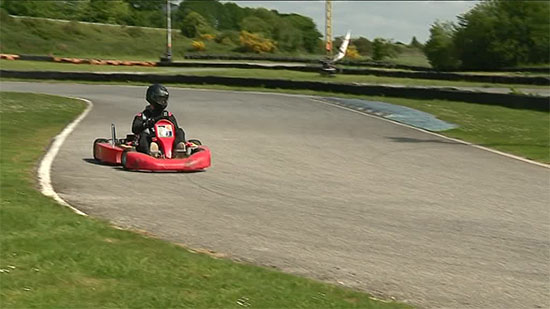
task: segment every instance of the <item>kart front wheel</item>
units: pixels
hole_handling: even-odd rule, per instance
[[[126,170],[128,170],[127,166],[127,153],[133,150],[131,149],[126,149],[122,152],[121,157],[121,163],[122,167]]]
[[[93,144],[93,156],[96,161],[100,161],[99,157],[98,159],[97,150],[96,152],[97,147],[96,147],[98,143],[107,143],[109,139],[99,138],[95,140]]]

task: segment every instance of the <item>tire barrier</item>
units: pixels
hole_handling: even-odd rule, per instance
[[[77,64],[85,64],[100,65],[133,66],[156,66],[156,62],[138,61],[133,61],[111,60],[85,59],[77,58],[60,58],[54,57],[53,60],[55,62],[61,62]]]
[[[20,56],[19,60],[38,61],[53,61],[54,57],[52,56],[46,56],[28,55],[20,55]]]
[[[15,54],[0,54],[0,59],[12,60],[16,60],[20,58],[20,56]]]
[[[533,85],[550,85],[550,77],[536,76],[516,76],[494,75],[484,75],[444,72],[426,71],[422,72],[406,71],[390,71],[366,69],[343,69],[343,74],[364,75],[384,76],[388,77],[407,78],[419,79],[438,80],[463,81],[473,82],[490,83],[518,84]]]
[[[131,74],[121,73],[58,72],[48,71],[22,71],[0,70],[0,77],[9,78],[89,81],[108,81],[131,82],[160,83],[176,83],[202,85],[218,85],[248,87],[262,87],[270,89],[303,89],[328,92],[375,96],[382,96],[418,99],[437,99],[457,101],[502,106],[510,108],[544,111],[550,111],[550,97],[471,91],[462,89],[438,87],[414,87],[358,84],[352,83],[336,83],[309,81],[294,81],[275,79],[245,78],[183,75]]]
[[[285,70],[307,72],[321,72],[321,66],[317,65],[283,65],[261,64],[248,63],[190,62],[158,62],[136,61],[108,60],[73,58],[63,58],[47,56],[15,55],[0,54],[5,56],[1,59],[8,59],[13,60],[18,59],[22,60],[51,61],[78,64],[111,65],[136,66],[158,66],[181,67],[205,67],[228,68]],[[420,79],[476,82],[487,83],[495,83],[533,85],[542,85],[546,86],[550,85],[550,77],[536,76],[516,76],[494,75],[486,75],[429,71],[392,71],[377,69],[345,68],[338,68],[339,74],[360,75],[368,75],[388,77]],[[203,55],[201,59],[224,59],[220,56],[213,56]],[[240,57],[231,56],[224,60],[235,60]],[[268,58],[259,56],[256,60],[265,60]],[[186,58],[193,59],[194,56],[186,56]]]
[[[277,62],[289,62],[312,63],[320,63],[320,59],[323,55],[317,55],[317,59],[301,57],[288,57],[280,56],[280,57],[269,55],[264,56],[258,55],[213,55],[193,53],[187,53],[184,57],[185,59],[204,60],[231,60],[252,61],[259,60]],[[429,67],[407,65],[397,64],[389,62],[366,60],[354,60],[344,59],[339,62],[340,65],[356,66],[359,67],[364,66],[382,68],[407,70],[416,71],[423,71],[438,72]],[[525,67],[518,67],[514,68],[509,68],[495,69],[488,72],[515,72],[538,73],[545,73],[550,74],[550,68],[546,67],[533,68]]]
[[[60,57],[46,56],[24,55],[0,54],[0,59],[17,60],[41,61],[60,62],[64,63],[83,64],[106,65],[112,65],[135,66],[156,66],[156,62],[148,61],[134,61],[112,60],[90,59],[80,58]]]
[[[419,72],[411,71],[391,71],[376,69],[364,69],[340,68],[338,73],[353,75],[368,75],[388,77],[436,80],[462,81],[488,83],[520,84],[531,85],[550,85],[550,77],[513,76],[493,75],[481,75],[457,73],[449,73],[430,71]],[[228,68],[257,69],[285,70],[305,72],[321,72],[321,66],[307,65],[276,65],[247,63],[193,62],[158,62],[157,66],[184,67],[205,67]]]

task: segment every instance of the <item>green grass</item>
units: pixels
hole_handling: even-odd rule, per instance
[[[52,55],[66,57],[101,58],[106,59],[139,60],[151,60],[156,61],[165,53],[166,39],[165,30],[147,29],[135,27],[96,25],[82,24],[75,22],[66,23],[36,19],[20,18],[13,18],[3,13],[0,20],[0,52],[7,53],[41,55]],[[183,36],[176,29],[173,33],[173,57],[182,59],[184,54],[190,49],[192,40]],[[211,42],[207,42],[207,50],[215,50],[219,52],[229,52],[232,47]]]
[[[254,69],[243,69],[195,68],[157,67],[122,66],[102,65],[78,64],[34,61],[6,60],[0,60],[0,68],[7,70],[18,70],[25,71],[32,70],[55,71],[83,71],[87,72],[91,71],[104,72],[143,72],[161,74],[176,74],[206,76],[221,76],[255,78],[274,78],[292,80],[309,81],[307,80],[318,81],[339,82],[343,83],[352,82],[378,84],[397,84],[415,86],[430,86],[500,88],[504,88],[511,91],[511,89],[539,89],[544,90],[549,88],[548,86],[507,84],[496,84],[471,82],[418,79],[406,78],[380,77],[369,75],[337,75],[331,78],[323,77],[318,73],[312,72],[301,72],[286,70]]]
[[[390,58],[385,60],[385,61],[396,64],[401,65],[413,66],[430,68],[431,66],[428,59],[422,51],[408,48],[394,58]]]
[[[35,189],[34,168],[53,136],[83,110],[84,104],[80,101],[52,96],[1,92],[0,155],[1,170],[0,179],[2,184],[0,214],[1,231],[0,238],[0,303],[2,308],[166,308],[178,307],[239,308],[238,301],[262,308],[404,308],[400,304],[376,302],[363,293],[270,270],[195,253],[167,242],[132,232],[112,228],[105,222],[91,218],[79,216],[42,195]]]

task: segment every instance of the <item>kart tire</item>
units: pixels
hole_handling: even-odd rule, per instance
[[[122,152],[121,157],[121,163],[122,167],[126,170],[128,170],[127,165],[126,167],[127,161],[127,153],[134,150],[130,149],[126,149]]]
[[[93,144],[93,154],[94,160],[99,161],[101,160],[97,157],[96,151],[96,147],[97,143],[105,143],[109,141],[108,139],[100,138],[99,138],[95,140]]]
[[[199,140],[195,139],[191,139],[187,141],[196,145],[201,146],[202,144]]]

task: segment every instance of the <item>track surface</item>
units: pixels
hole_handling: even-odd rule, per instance
[[[92,100],[95,108],[66,141],[53,165],[52,176],[54,188],[69,203],[91,215],[107,219],[119,225],[146,230],[174,242],[223,253],[232,258],[279,268],[284,271],[345,285],[428,308],[549,308],[550,303],[550,173],[548,169],[491,153],[379,119],[348,111],[303,97],[216,91],[172,89],[169,108],[186,130],[188,137],[199,138],[212,149],[214,166],[206,172],[190,174],[133,173],[91,162],[92,140],[110,135],[110,122],[115,122],[119,133],[128,133],[133,115],[144,108],[145,87],[137,87],[6,82],[1,85],[2,91],[29,91],[82,97]]]

